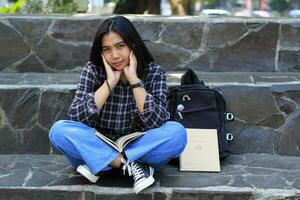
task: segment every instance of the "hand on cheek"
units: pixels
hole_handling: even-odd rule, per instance
[[[133,52],[133,51],[130,52],[129,61],[129,65],[125,67],[124,67],[123,71],[127,79],[130,83],[131,84],[133,84],[139,81],[138,77],[137,76],[137,61],[136,57]]]
[[[118,82],[120,79],[122,72],[120,71],[116,71],[112,69],[112,68],[107,62],[103,55],[102,56],[101,54],[102,58],[104,64],[107,77],[107,81],[109,82],[111,89],[115,87],[115,86]]]

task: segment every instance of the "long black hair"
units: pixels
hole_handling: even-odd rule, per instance
[[[144,81],[149,71],[149,63],[154,62],[153,57],[147,48],[133,24],[126,18],[122,16],[116,16],[107,19],[101,24],[97,31],[91,48],[90,55],[90,60],[94,65],[105,68],[101,57],[102,45],[102,39],[104,35],[110,31],[113,31],[117,33],[122,37],[124,41],[133,52],[137,59],[137,76]]]

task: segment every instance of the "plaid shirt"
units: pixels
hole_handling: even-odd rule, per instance
[[[167,121],[169,114],[166,109],[166,94],[167,90],[166,81],[166,75],[163,69],[158,65],[151,63],[149,65],[149,73],[144,82],[144,87],[147,93],[144,106],[144,110],[142,113],[137,109],[133,93],[130,85],[123,85],[120,81],[111,92],[103,106],[99,110],[97,107],[94,100],[95,91],[103,84],[106,79],[106,74],[104,69],[97,67],[89,61],[84,67],[80,77],[80,80],[76,90],[75,97],[69,109],[69,118],[74,121],[80,121],[104,134],[114,140],[123,135],[138,131],[145,131],[149,129],[155,128],[160,126]]]

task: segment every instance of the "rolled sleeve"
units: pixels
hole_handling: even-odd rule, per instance
[[[96,106],[95,99],[95,92],[90,93],[86,94],[85,99],[87,106],[86,104],[87,110],[87,112],[91,114],[92,115],[98,113],[99,111],[98,107]]]
[[[98,87],[98,86],[95,73],[96,73],[92,66],[88,63],[83,69],[83,70],[81,74],[79,83],[76,90],[74,99],[69,109],[68,114],[68,115],[71,120],[84,122],[85,123],[89,125],[92,125],[93,121],[93,116],[99,112],[99,110],[96,105],[94,100],[95,94],[94,90]]]
[[[145,98],[144,108],[143,112],[139,113],[139,115],[146,128],[149,129],[158,127],[165,123],[167,119],[168,113],[166,109],[166,95],[167,91],[166,80],[166,76],[164,72],[163,73],[155,74],[155,75],[148,85],[151,87],[145,88],[147,92],[146,99]]]

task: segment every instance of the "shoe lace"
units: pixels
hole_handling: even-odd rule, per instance
[[[129,176],[133,175],[132,174],[131,164],[130,166],[131,163],[129,161],[123,158],[121,160],[122,165],[123,164],[122,168],[124,176],[126,173],[126,169],[127,171]]]
[[[135,181],[136,181],[142,177],[145,176],[144,171],[142,167],[139,163],[135,162],[132,162],[131,164],[131,168],[134,180]]]

